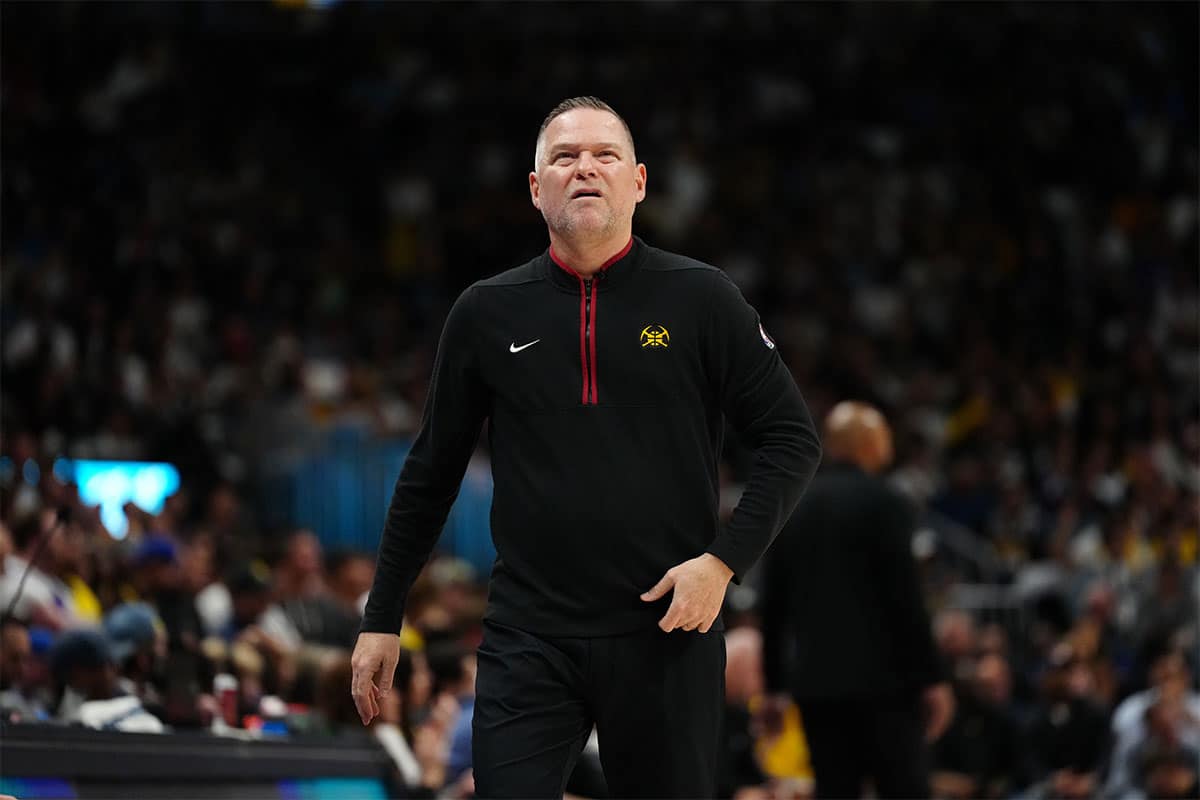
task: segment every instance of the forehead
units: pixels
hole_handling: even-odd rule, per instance
[[[596,109],[585,108],[571,110],[556,117],[547,127],[543,135],[543,143],[546,148],[563,145],[605,143],[610,144],[627,145],[629,141],[624,126],[616,116],[609,112]]]

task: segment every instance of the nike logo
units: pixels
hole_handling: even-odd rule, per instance
[[[510,343],[510,353],[517,353],[540,342],[540,339],[537,339],[525,344],[518,347],[515,343]]]

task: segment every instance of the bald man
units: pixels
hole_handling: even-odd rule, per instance
[[[800,707],[814,767],[817,796],[824,798],[861,797],[868,780],[879,798],[930,797],[926,744],[941,735],[953,714],[953,697],[937,655],[910,545],[916,519],[908,502],[876,476],[892,460],[892,433],[879,410],[858,402],[842,402],[825,419],[824,441],[826,460],[806,496],[765,559],[763,617],[765,674],[770,692],[790,692]]]

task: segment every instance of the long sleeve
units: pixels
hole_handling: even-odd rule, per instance
[[[380,542],[375,579],[368,598],[361,627],[362,632],[400,632],[406,595],[427,560],[452,506],[490,405],[487,389],[480,376],[471,307],[475,290],[472,286],[461,295],[451,309],[442,332],[419,432],[405,461],[394,490]]]
[[[710,303],[710,320],[707,331],[706,358],[711,377],[727,419],[753,450],[753,465],[741,499],[727,527],[716,538],[707,550],[733,569],[735,582],[739,582],[765,551],[794,510],[816,470],[821,458],[821,447],[811,416],[796,384],[773,343],[762,328],[757,312],[750,306],[728,276],[719,271],[715,274]]]

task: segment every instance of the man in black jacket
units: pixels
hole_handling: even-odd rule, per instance
[[[769,692],[790,691],[800,708],[814,768],[817,796],[824,798],[860,797],[865,778],[873,780],[877,797],[930,797],[924,741],[940,737],[953,713],[953,694],[943,678],[910,547],[915,517],[906,500],[873,475],[892,459],[891,433],[881,413],[866,404],[847,402],[836,405],[826,420],[823,442],[830,458],[765,561],[763,613],[765,669]]]
[[[637,163],[629,127],[609,106],[594,98],[573,98],[557,106],[543,123],[529,180],[532,201],[546,219],[551,245],[543,256],[467,288],[452,308],[444,327],[421,428],[399,477],[381,540],[377,570],[354,655],[353,693],[364,723],[378,713],[379,693],[389,689],[406,594],[435,543],[486,418],[495,480],[491,531],[497,549],[478,664],[473,743],[476,787],[484,797],[558,797],[594,724],[608,784],[613,796],[711,796],[723,698],[724,639],[706,635],[714,628],[729,580],[738,580],[758,560],[798,502],[821,457],[815,429],[797,386],[752,309],[723,271],[649,246],[631,235],[633,211],[645,195],[646,167]],[[718,530],[718,463],[725,417],[756,451],[742,501],[725,530]]]

